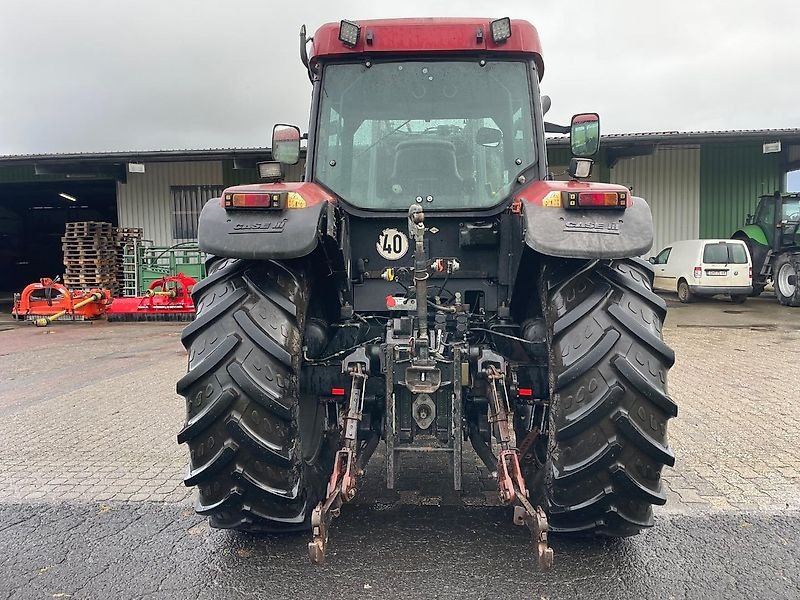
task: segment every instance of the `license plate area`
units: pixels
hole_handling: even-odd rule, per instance
[[[727,275],[728,271],[727,270],[711,269],[707,269],[706,271],[706,275],[711,276],[723,276]]]

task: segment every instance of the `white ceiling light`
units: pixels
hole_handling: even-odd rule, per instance
[[[68,194],[64,193],[59,193],[59,196],[69,201],[74,202],[78,199],[77,198]]]

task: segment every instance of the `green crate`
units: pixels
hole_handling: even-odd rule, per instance
[[[165,276],[174,276],[181,273],[198,281],[205,277],[205,253],[201,252],[197,246],[180,245],[172,247],[139,247],[138,273],[139,295],[144,294],[152,282]]]

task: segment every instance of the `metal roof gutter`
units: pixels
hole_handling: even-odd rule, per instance
[[[601,145],[606,147],[659,144],[666,143],[674,145],[738,141],[759,141],[766,142],[773,141],[800,142],[800,128],[780,129],[709,131],[671,132],[662,132],[609,134],[601,136]],[[569,139],[566,135],[562,137],[548,137],[547,142],[549,146],[569,146]]]
[[[67,153],[12,155],[0,156],[0,165],[10,165],[22,163],[36,163],[40,164],[49,163],[105,163],[144,162],[148,163],[159,162],[183,162],[234,159],[240,158],[245,159],[271,160],[271,150],[267,148],[246,148],[243,149],[168,150],[144,151],[132,151],[85,153]]]

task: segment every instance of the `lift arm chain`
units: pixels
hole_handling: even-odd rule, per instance
[[[309,557],[313,563],[322,563],[325,559],[329,528],[333,518],[339,516],[342,504],[353,499],[357,493],[358,475],[357,461],[358,443],[358,427],[362,417],[365,387],[368,376],[365,370],[365,366],[360,363],[355,363],[349,369],[352,381],[347,411],[345,417],[343,447],[336,453],[333,470],[328,484],[326,500],[317,505],[311,514],[312,538],[308,545]]]
[[[549,527],[544,510],[540,507],[533,507],[528,498],[528,493],[520,465],[518,449],[511,447],[511,425],[509,419],[510,408],[504,374],[495,365],[490,365],[484,370],[488,381],[491,399],[489,420],[494,426],[496,438],[500,449],[497,464],[498,487],[501,502],[514,505],[514,525],[527,525],[531,532],[540,570],[547,570],[553,565],[553,551],[548,545],[548,533]]]

